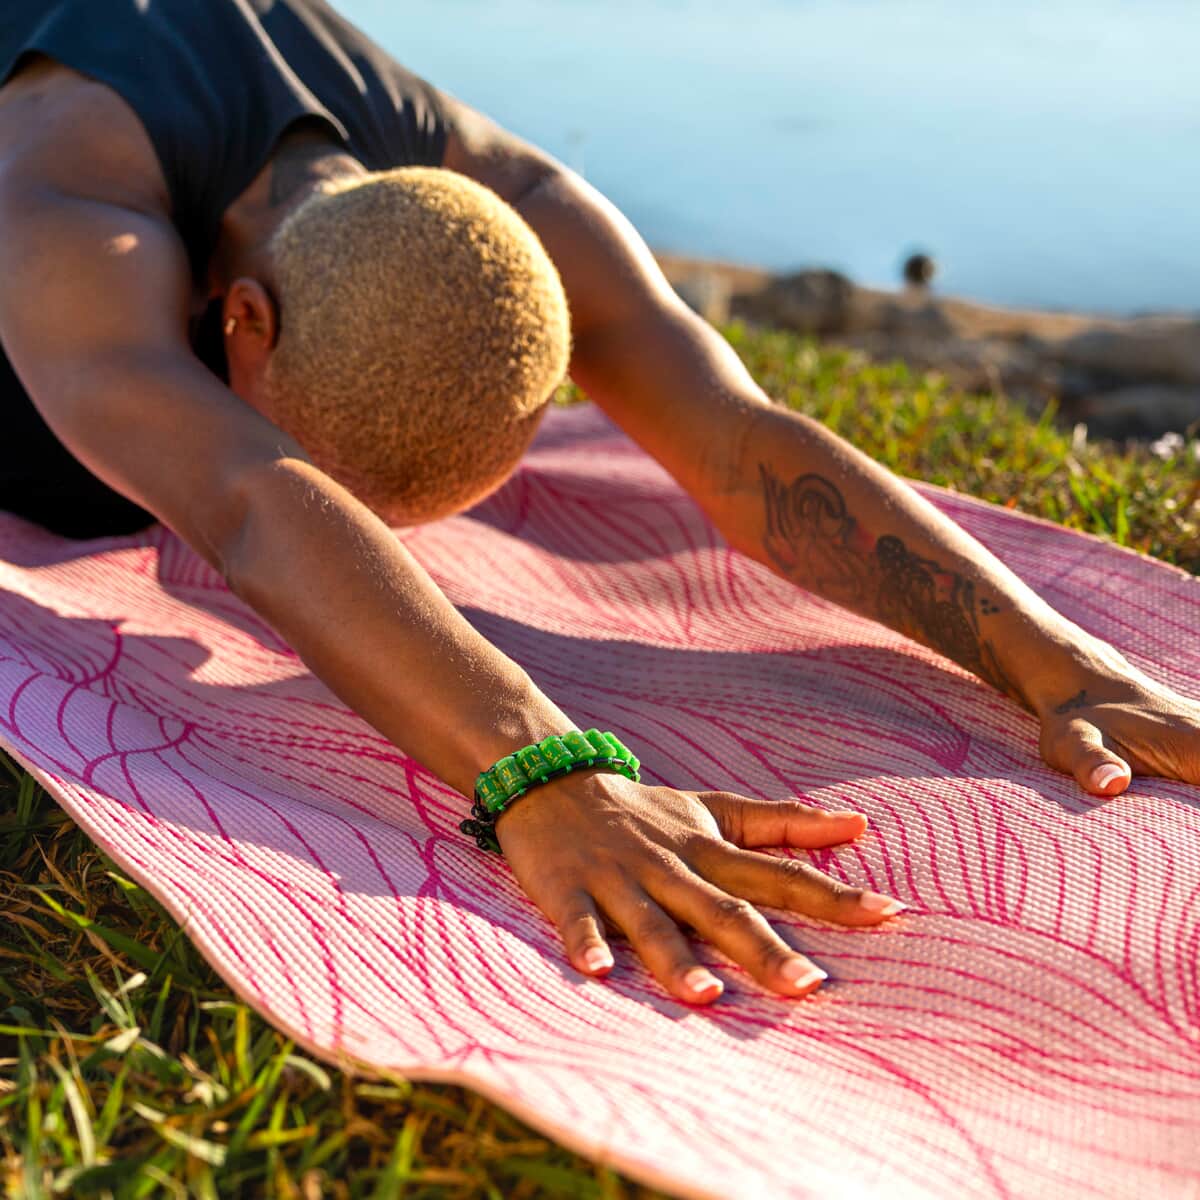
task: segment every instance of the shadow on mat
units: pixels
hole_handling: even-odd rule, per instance
[[[464,613],[495,644],[515,658],[581,724],[612,728],[641,752],[646,783],[778,797],[844,790],[850,798],[884,791],[897,817],[877,822],[883,837],[906,824],[906,792],[928,796],[943,781],[954,780],[982,814],[995,781],[1006,780],[1055,802],[1069,818],[1086,817],[1098,804],[1039,762],[1033,720],[971,678],[895,649],[850,645],[772,654],[685,650],[556,635],[476,608]],[[566,980],[578,982],[578,975],[562,961],[556,936],[500,863],[482,859],[455,828],[466,806],[331,695],[288,650],[298,673],[250,687],[219,685],[196,678],[211,656],[191,637],[133,634],[107,619],[65,617],[24,597],[0,595],[0,635],[8,643],[7,664],[24,664],[27,676],[63,681],[104,698],[111,730],[114,712],[130,762],[142,757],[145,795],[172,795],[171,825],[210,838],[212,817],[162,761],[173,732],[159,717],[193,726],[214,780],[232,771],[218,791],[243,793],[242,807],[268,796],[276,807],[300,804],[358,826],[358,837],[396,848],[386,866],[373,867],[361,854],[321,862],[345,897],[425,896],[482,914],[534,949]],[[267,821],[258,810],[234,836],[285,856],[297,854],[296,814]],[[621,991],[681,1018],[690,1010],[665,997],[642,972],[625,972]],[[257,638],[259,619],[227,593],[213,590],[211,612]],[[1155,790],[1196,805],[1195,788],[1158,783]],[[210,606],[194,586],[177,590],[165,579],[164,586],[190,605]],[[292,735],[283,713],[311,732]],[[829,867],[831,851],[813,855],[816,865]],[[63,726],[81,741],[87,727]],[[352,786],[359,793],[353,806],[342,794]],[[307,749],[320,752],[301,770]],[[239,805],[221,811],[236,822]],[[919,835],[906,852],[921,853]],[[915,818],[905,837],[921,833]],[[97,743],[109,736],[97,726]]]

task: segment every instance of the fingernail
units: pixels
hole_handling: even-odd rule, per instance
[[[598,971],[610,968],[615,964],[610,951],[602,946],[592,946],[584,953],[584,963],[589,971]]]
[[[896,899],[872,892],[866,892],[860,897],[859,906],[869,912],[876,913],[886,916],[894,915],[907,909],[907,905]]]
[[[780,971],[782,977],[798,990],[808,987],[817,982],[828,979],[827,973],[814,965],[800,958],[791,958],[783,965]]]
[[[703,967],[697,967],[689,971],[684,977],[683,981],[686,989],[696,994],[702,994],[714,989],[724,990],[720,980]]]
[[[826,813],[829,818],[837,819],[862,818],[865,814],[850,810],[837,810]]]
[[[1092,786],[1098,790],[1104,790],[1115,780],[1124,776],[1125,772],[1115,764],[1110,763],[1098,767],[1092,772],[1091,779]]]

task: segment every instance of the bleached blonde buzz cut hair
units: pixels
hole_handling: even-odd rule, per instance
[[[393,526],[421,523],[463,510],[492,492],[512,473],[567,369],[570,352],[570,318],[561,278],[537,236],[517,212],[490,189],[446,168],[404,167],[323,184],[283,220],[268,244],[279,306],[280,334],[263,376],[263,393],[272,420],[297,440],[313,461]]]

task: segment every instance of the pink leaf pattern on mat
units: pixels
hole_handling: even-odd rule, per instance
[[[3,513],[0,522],[0,740],[123,868],[161,899],[233,988],[300,1043],[329,1060],[466,1083],[562,1141],[668,1190],[689,1196],[877,1198],[1197,1197],[1200,1184],[1200,791],[1142,778],[1120,802],[1097,805],[1039,762],[1032,718],[936,655],[806,594],[730,550],[676,485],[593,408],[552,412],[520,472],[471,513],[398,534],[479,630],[522,664],[580,725],[610,727],[640,751],[648,781],[861,808],[873,828],[858,844],[812,855],[832,875],[900,895],[912,910],[883,930],[847,930],[776,912],[776,926],[830,970],[831,982],[804,1003],[772,997],[707,946],[699,951],[728,981],[724,1002],[700,1012],[668,999],[622,944],[610,982],[588,982],[564,964],[555,933],[496,858],[479,853],[456,829],[467,803],[341,704],[210,568],[165,528],[79,544]],[[1200,689],[1200,585],[1190,577],[1079,535],[930,488],[925,492],[1077,622],[1114,642],[1148,672],[1193,695]]]

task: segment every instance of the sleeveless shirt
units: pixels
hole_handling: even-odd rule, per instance
[[[323,0],[0,0],[0,88],[29,53],[40,53],[113,89],[141,120],[158,157],[170,195],[173,222],[186,247],[195,279],[203,279],[224,212],[265,166],[282,134],[299,122],[318,122],[370,171],[405,165],[442,165],[447,123],[435,89],[398,63]],[[0,509],[14,512],[66,536],[80,538],[131,532],[154,522],[154,516],[103,483],[67,451],[38,413],[0,347]],[[217,301],[190,330],[193,350],[218,375],[225,371]]]

